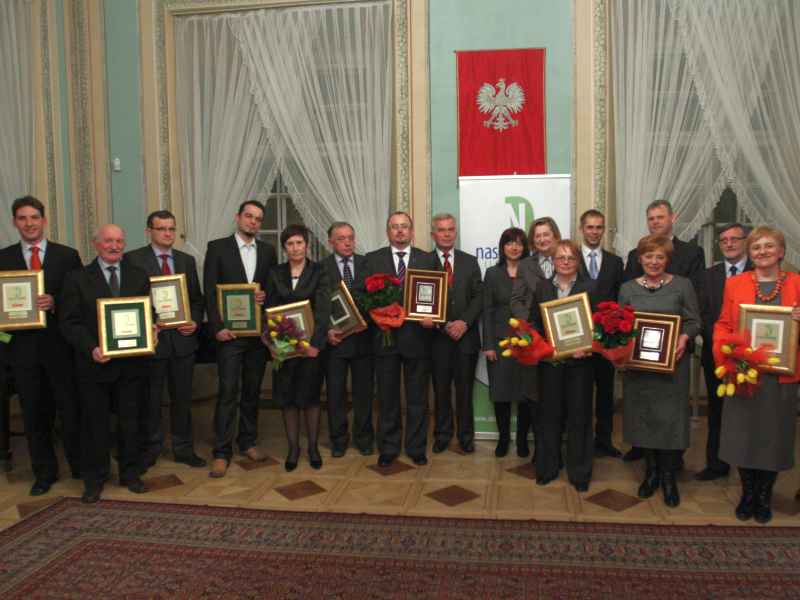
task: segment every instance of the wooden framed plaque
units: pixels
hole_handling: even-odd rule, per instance
[[[780,374],[794,374],[796,367],[798,344],[798,322],[791,318],[792,307],[751,304],[741,304],[739,315],[739,329],[750,333],[750,343],[753,348],[763,345],[771,346],[770,355],[778,358],[780,362],[774,365],[761,365],[764,371]]]
[[[0,331],[5,331],[29,329],[38,329],[46,327],[46,312],[37,309],[37,297],[45,293],[44,286],[44,272],[39,270],[0,271]]]
[[[97,312],[99,339],[99,347],[104,355],[110,357],[124,357],[153,355],[155,351],[153,331],[152,306],[150,297],[146,296],[124,297],[102,298],[97,299]]]
[[[426,319],[442,323],[446,321],[447,297],[448,286],[447,281],[447,273],[443,271],[416,269],[407,269],[405,277],[404,294],[404,308],[407,314],[406,320],[413,321],[420,321]]]
[[[246,284],[217,284],[216,288],[218,309],[224,328],[229,330],[238,337],[252,337],[261,335],[261,310],[255,299],[256,294],[260,289],[260,285],[256,283],[248,283]]]
[[[163,328],[173,328],[192,323],[191,312],[189,302],[186,274],[176,274],[150,277],[151,289],[151,300],[157,316],[157,324]]]
[[[367,324],[358,309],[344,281],[340,280],[338,288],[335,289],[331,297],[331,309],[330,324],[331,328],[341,331],[343,338],[362,331],[367,328]]]
[[[625,366],[629,369],[651,371],[665,373],[673,373],[676,365],[676,354],[677,342],[680,332],[682,318],[678,315],[641,312],[635,312],[634,328],[638,331],[634,344],[632,356]]]
[[[577,351],[591,351],[594,332],[590,302],[586,292],[573,295],[539,304],[548,341],[556,349],[552,359],[558,360],[570,357]]]
[[[288,319],[294,322],[296,328],[301,332],[300,339],[310,340],[314,332],[315,323],[310,301],[306,300],[274,307],[266,309],[266,318],[274,322],[276,315],[282,319]],[[285,359],[296,357],[302,354],[299,350],[284,356]],[[266,335],[267,344],[271,346],[270,336]]]

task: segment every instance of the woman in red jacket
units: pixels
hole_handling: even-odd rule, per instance
[[[794,447],[798,383],[800,379],[800,358],[799,354],[794,373],[785,375],[763,374],[759,377],[760,382],[753,396],[736,396],[726,399],[722,417],[720,457],[727,462],[738,467],[742,486],[742,495],[735,512],[737,518],[744,521],[752,517],[759,523],[765,523],[772,519],[771,500],[772,490],[779,471],[791,469],[794,465]],[[785,252],[785,239],[780,231],[767,227],[758,227],[747,237],[747,248],[755,270],[731,277],[726,281],[721,315],[714,328],[714,357],[717,365],[722,364],[724,356],[721,351],[720,336],[739,330],[739,310],[741,304],[756,304],[792,306],[792,319],[800,321],[800,275],[783,271],[781,265]]]

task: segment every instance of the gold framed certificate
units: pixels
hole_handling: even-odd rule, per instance
[[[46,328],[46,315],[45,311],[38,310],[36,304],[38,296],[45,293],[44,286],[44,273],[40,270],[20,270],[0,272],[0,331]]]
[[[310,301],[306,300],[298,302],[268,308],[265,310],[267,321],[276,322],[275,316],[281,317],[281,321],[289,321],[293,322],[294,328],[293,330],[300,333],[296,339],[310,341],[314,333],[315,323]],[[293,358],[302,354],[299,350],[294,352],[283,354],[283,359]],[[276,348],[270,335],[265,336],[269,345]]]
[[[342,331],[342,338],[362,331],[367,328],[367,324],[358,309],[344,281],[340,280],[339,285],[333,292],[331,298],[331,306],[330,327]]]
[[[779,358],[779,362],[774,365],[761,365],[764,371],[780,374],[794,374],[796,367],[798,344],[798,322],[791,318],[792,307],[751,304],[741,304],[739,315],[739,329],[750,333],[750,343],[753,348],[763,345],[771,345],[770,356]]]
[[[447,273],[443,271],[416,269],[407,269],[405,277],[404,296],[404,308],[407,314],[406,320],[413,321],[419,321],[430,318],[433,322],[446,322],[448,284],[447,286]]]
[[[102,298],[97,299],[97,312],[99,339],[99,345],[103,355],[111,357],[127,357],[153,355],[155,351],[151,300],[149,296]]]
[[[151,290],[151,300],[157,316],[157,324],[163,328],[173,328],[192,323],[191,311],[188,298],[186,275],[182,273],[170,275],[150,276]]]
[[[552,359],[558,360],[570,357],[577,351],[591,351],[593,338],[593,325],[590,301],[587,292],[582,292],[571,296],[546,302],[540,304],[540,308],[548,341],[556,349]]]
[[[255,299],[256,294],[260,289],[260,285],[256,282],[246,284],[217,284],[216,288],[218,309],[224,328],[229,330],[239,337],[261,336],[261,310]]]
[[[631,359],[625,365],[628,369],[651,371],[665,373],[673,373],[676,365],[676,356],[677,342],[680,332],[682,319],[680,315],[640,312],[635,312],[634,328],[638,332],[634,342],[634,347]]]

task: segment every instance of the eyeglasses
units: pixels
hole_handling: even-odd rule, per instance
[[[152,227],[151,230],[163,233],[170,232],[170,233],[174,233],[178,230],[177,229],[176,227]]]
[[[397,224],[393,224],[389,225],[389,228],[396,231],[399,230],[406,230],[410,229],[410,225],[405,223]]]
[[[577,261],[577,258],[574,256],[558,256],[554,257],[555,262],[556,261],[571,263]]]
[[[722,245],[731,244],[742,241],[747,238],[743,236],[729,236],[731,237],[719,238],[718,243]]]

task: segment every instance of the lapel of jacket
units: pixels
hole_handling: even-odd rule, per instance
[[[308,284],[312,277],[315,270],[315,264],[310,259],[306,259],[306,262],[303,270],[300,275],[295,290],[299,291],[304,286]]]
[[[148,273],[162,275],[161,259],[156,257],[153,247],[149,245],[143,248],[145,256],[144,257],[147,267],[146,269]],[[177,263],[175,251],[173,250],[172,254],[174,263],[176,267],[176,273],[177,271]]]
[[[339,271],[336,254],[332,254],[325,258],[322,264],[325,268],[331,281],[334,285],[338,285],[338,283],[341,279],[341,275]],[[351,267],[352,270],[355,271],[355,263]]]
[[[238,270],[238,279],[242,282],[248,282],[246,271],[242,261],[237,238],[236,238],[235,234],[229,237],[229,247],[233,264],[237,266]],[[256,273],[258,269],[258,259],[257,257]]]
[[[186,262],[182,252],[176,251],[173,247],[172,253],[174,269],[174,274],[186,273]]]
[[[97,296],[102,297],[107,297],[111,296],[111,291],[97,259],[96,257],[86,268]]]
[[[14,265],[17,270],[28,270],[24,255],[22,241],[16,244],[16,249],[14,253],[15,259],[15,265]],[[46,260],[49,253],[45,253],[45,260]]]
[[[292,287],[291,270],[288,261],[280,264],[278,270],[278,274],[280,283],[284,286],[288,294],[292,294]]]
[[[134,273],[135,269],[129,262],[123,259],[119,264],[120,268],[121,277],[120,296],[134,296],[138,291],[138,287],[136,284],[140,282],[133,280],[137,277]]]

